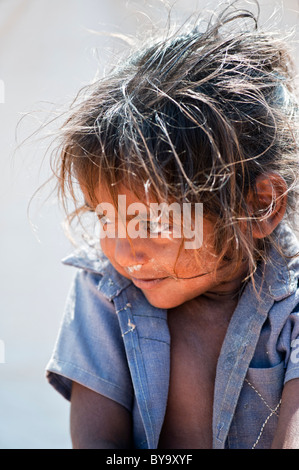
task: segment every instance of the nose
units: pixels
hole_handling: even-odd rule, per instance
[[[115,243],[114,258],[115,260],[121,267],[126,268],[135,265],[144,264],[146,259],[144,252],[141,251],[141,247],[136,245],[136,243],[133,243],[133,240],[129,240],[126,238],[117,238]]]

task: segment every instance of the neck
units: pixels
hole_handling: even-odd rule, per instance
[[[239,272],[237,272],[235,277],[227,281],[222,282],[216,286],[212,289],[204,293],[205,297],[209,298],[213,300],[222,302],[225,301],[238,301],[242,294],[247,283],[248,279],[248,271],[247,267],[242,267]]]

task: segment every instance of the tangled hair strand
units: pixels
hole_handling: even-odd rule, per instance
[[[82,182],[95,203],[95,187],[104,183],[115,200],[117,183],[122,182],[140,198],[145,199],[145,185],[150,188],[153,195],[158,201],[203,202],[204,215],[215,222],[214,245],[220,261],[235,258],[237,267],[245,257],[249,260],[251,274],[255,271],[258,260],[266,257],[270,238],[262,239],[256,247],[252,234],[253,217],[249,212],[246,199],[249,190],[254,190],[257,176],[269,172],[279,173],[287,183],[288,202],[286,219],[290,220],[297,202],[298,154],[298,104],[295,89],[296,72],[285,40],[277,33],[261,30],[257,17],[250,11],[236,9],[234,3],[217,16],[213,15],[204,30],[199,23],[170,34],[165,38],[156,38],[128,57],[126,62],[112,71],[110,75],[89,86],[87,95],[72,107],[70,115],[61,130],[61,144],[58,149],[55,171],[58,176],[58,190],[62,200],[69,195],[75,200],[74,182]],[[241,230],[239,221],[245,219],[247,224],[246,234]],[[84,207],[79,207],[72,216],[84,213]]]

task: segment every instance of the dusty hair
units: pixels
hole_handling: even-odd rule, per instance
[[[203,30],[200,22],[190,28],[184,27],[166,37],[154,39],[130,55],[127,60],[108,75],[84,89],[84,96],[72,107],[70,116],[62,127],[62,138],[55,169],[59,193],[63,200],[70,195],[76,200],[75,184],[82,183],[96,205],[95,188],[103,183],[115,200],[118,182],[121,182],[143,200],[146,186],[158,201],[197,202],[203,203],[204,215],[215,222],[214,243],[220,262],[226,259],[234,259],[237,267],[245,258],[249,260],[250,271],[254,272],[258,260],[266,258],[268,238],[261,240],[256,247],[252,234],[252,217],[247,206],[248,190],[254,190],[256,177],[262,173],[277,172],[284,178],[288,188],[287,218],[290,218],[296,204],[298,163],[297,140],[297,100],[294,90],[295,72],[286,42],[279,34],[260,29],[258,19],[251,11],[227,8],[218,15],[214,15]],[[246,220],[247,231],[241,230],[239,220]],[[82,205],[71,216],[81,214],[86,209]]]

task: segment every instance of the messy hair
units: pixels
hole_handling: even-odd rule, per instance
[[[122,183],[141,199],[145,199],[145,188],[150,188],[151,193],[158,201],[203,202],[204,216],[215,222],[214,243],[219,260],[234,259],[237,267],[246,257],[252,273],[256,269],[257,261],[267,256],[268,237],[254,244],[252,233],[252,222],[267,212],[250,213],[247,204],[248,191],[254,189],[257,176],[269,172],[279,173],[285,180],[288,190],[287,218],[290,218],[296,204],[298,163],[297,140],[297,98],[294,90],[295,72],[286,41],[277,33],[261,30],[257,17],[252,12],[229,7],[211,18],[203,29],[201,21],[189,28],[185,25],[174,33],[169,31],[166,37],[154,39],[130,55],[124,63],[113,69],[111,73],[84,89],[84,98],[73,105],[70,116],[62,127],[61,139],[55,171],[58,176],[58,191],[63,200],[70,194],[76,202],[75,184],[82,183],[96,205],[95,189],[103,183],[115,200],[118,182]],[[74,211],[70,217],[78,216],[85,210],[84,205]],[[245,232],[240,227],[240,219],[247,224]]]

